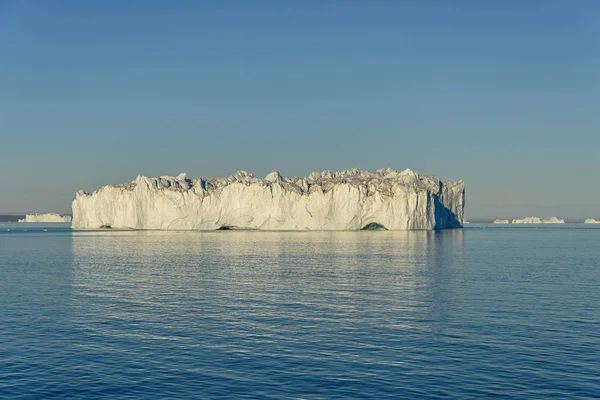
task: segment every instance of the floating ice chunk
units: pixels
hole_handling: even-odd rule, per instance
[[[18,222],[35,223],[69,223],[72,221],[72,217],[69,215],[62,215],[54,213],[47,213],[43,214],[36,213],[32,214],[26,214],[25,219],[19,219]]]
[[[552,217],[541,219],[539,217],[535,217],[531,216],[533,217],[528,217],[521,219],[513,219],[512,222],[514,224],[562,224],[564,223],[564,219],[559,219],[556,217]]]
[[[105,186],[90,194],[79,190],[72,205],[74,229],[91,229],[109,226],[116,228],[192,230],[230,228],[242,229],[297,230],[356,230],[374,226],[392,230],[429,230],[461,227],[464,222],[464,185],[462,181],[447,184],[432,176],[426,176],[410,170],[399,172],[384,168],[375,172],[353,169],[348,171],[312,173],[307,178],[284,178],[275,170],[262,179],[242,170],[226,178],[192,179],[183,174],[173,177],[150,178],[139,176],[131,183]]]

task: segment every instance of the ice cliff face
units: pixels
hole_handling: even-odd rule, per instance
[[[563,224],[565,220],[561,219],[556,218],[558,217],[553,217],[541,219],[537,217],[525,217],[527,218],[519,219],[513,219],[512,222],[514,224]]]
[[[245,229],[286,230],[353,230],[379,228],[398,230],[429,230],[462,227],[465,195],[463,182],[445,183],[432,176],[425,176],[410,170],[399,172],[389,169],[382,169],[375,172],[353,169],[339,172],[314,172],[304,178],[282,178],[278,172],[272,172],[262,179],[242,171],[226,178],[190,179],[184,174],[174,177],[166,176],[155,178],[139,176],[131,183],[105,186],[90,194],[79,190],[72,205],[74,229],[110,227],[117,228],[179,230]]]
[[[69,223],[72,221],[72,217],[69,215],[62,215],[54,213],[47,213],[43,214],[26,214],[25,219],[20,219],[19,222],[34,223]]]

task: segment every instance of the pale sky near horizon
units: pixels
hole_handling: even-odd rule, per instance
[[[304,176],[315,170],[410,168],[451,181],[464,179],[467,190],[467,218],[541,216],[600,217],[600,2],[543,0],[486,2],[473,0],[379,1],[115,1],[0,1],[0,213],[35,212],[67,212],[77,189],[91,191],[104,184],[126,182],[140,175],[175,175],[184,171],[195,177],[222,176],[244,169],[260,177],[275,169],[286,175]]]

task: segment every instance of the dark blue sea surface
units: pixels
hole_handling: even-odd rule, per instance
[[[600,397],[600,228],[582,225],[527,227],[472,225],[465,229],[436,232],[248,232],[70,231],[69,227],[3,223],[0,229],[0,398],[17,399],[67,398],[195,399],[230,398],[256,399],[341,398],[512,398],[535,399]]]

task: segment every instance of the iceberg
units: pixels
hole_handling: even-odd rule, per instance
[[[509,220],[503,219],[497,219],[492,222],[495,224],[509,224]]]
[[[556,217],[552,217],[541,219],[537,217],[528,217],[521,219],[513,219],[512,222],[514,224],[564,224],[565,221],[563,219],[559,219]]]
[[[78,191],[72,204],[74,229],[118,228],[133,229],[172,230],[256,229],[273,230],[349,230],[372,229],[407,230],[434,230],[462,227],[464,220],[465,189],[463,181],[446,183],[435,177],[420,174],[409,169],[399,172],[388,168],[372,172],[357,169],[335,172],[314,172],[303,178],[282,176],[276,171],[270,173],[264,178],[258,178],[242,170],[226,178],[188,178],[184,172],[176,177],[164,176],[151,178],[140,175],[130,183],[103,186],[92,193]]]
[[[600,220],[596,220],[593,218],[589,218],[591,219],[587,219],[583,222],[586,224],[600,224]]]
[[[72,217],[69,215],[63,215],[55,213],[35,213],[31,214],[26,214],[24,219],[19,219],[18,222],[23,223],[69,223],[72,221]]]

